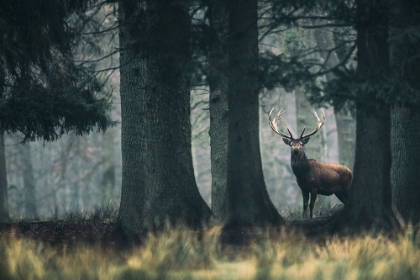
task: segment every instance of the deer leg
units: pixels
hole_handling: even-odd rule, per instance
[[[341,192],[337,192],[336,194],[335,192],[336,197],[344,204],[346,204],[347,198],[346,194],[345,194]]]
[[[303,202],[303,213],[302,217],[304,218],[306,217],[306,213],[308,205],[309,197],[309,192],[302,190]]]
[[[317,197],[317,193],[314,189],[311,193],[310,208],[310,219],[312,219],[313,215],[313,211],[314,205]]]

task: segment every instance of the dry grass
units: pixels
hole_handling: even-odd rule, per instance
[[[144,246],[133,248],[124,252],[104,249],[98,246],[78,245],[54,247],[31,240],[16,237],[12,234],[2,235],[0,239],[0,279],[420,279],[420,247],[419,236],[415,236],[410,227],[404,233],[393,239],[382,236],[363,235],[358,237],[331,237],[321,244],[308,240],[300,234],[284,232],[273,238],[263,234],[248,247],[233,251],[222,250],[218,240],[220,233],[219,228],[213,228],[200,238],[195,233],[184,230],[168,230],[157,236],[150,235]]]

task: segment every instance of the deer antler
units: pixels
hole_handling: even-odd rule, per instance
[[[323,110],[321,110],[323,115],[323,120],[321,121],[318,116],[315,110],[313,109],[311,110],[317,120],[317,126],[315,130],[310,133],[303,135],[305,130],[306,126],[305,127],[303,130],[301,135],[300,138],[301,139],[311,136],[317,133],[321,127],[325,124],[325,114]]]
[[[281,136],[286,138],[292,140],[294,139],[290,130],[286,127],[290,135],[291,136],[289,136],[282,132],[278,129],[277,122],[285,112],[285,111],[280,110],[276,116],[272,121],[271,116],[273,109],[274,111],[274,106],[270,111],[269,116],[269,121],[270,126],[273,130],[275,132]]]

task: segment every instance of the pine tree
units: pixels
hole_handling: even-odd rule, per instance
[[[96,127],[100,130],[104,130],[109,126],[114,124],[108,115],[110,104],[106,95],[102,95],[102,86],[89,69],[74,63],[73,52],[74,37],[72,31],[67,22],[68,17],[73,13],[66,6],[64,1],[58,1],[54,0],[42,1],[17,0],[4,3],[0,12],[0,33],[3,34],[0,39],[0,66],[5,76],[0,85],[4,90],[0,104],[0,131],[9,133],[20,132],[24,134],[23,142],[29,140],[42,139],[48,141],[57,140],[62,134],[74,130],[78,135],[86,134]]]

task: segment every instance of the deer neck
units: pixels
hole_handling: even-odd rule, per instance
[[[310,171],[310,168],[309,161],[304,152],[303,152],[296,155],[295,156],[292,152],[291,159],[291,165],[292,169],[295,174],[300,174],[305,173]]]

